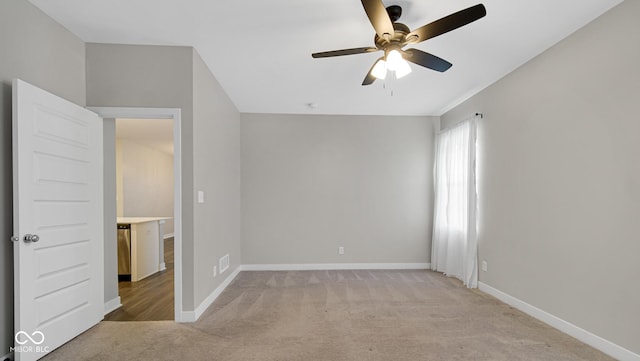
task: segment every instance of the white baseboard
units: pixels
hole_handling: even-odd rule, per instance
[[[104,315],[106,315],[111,312],[121,307],[122,306],[121,302],[121,298],[119,296],[117,297],[106,302],[105,301],[104,308]]]
[[[174,237],[174,233],[169,233],[171,234],[165,234],[163,237],[163,239],[173,238]]]
[[[194,322],[198,320],[198,319],[215,300],[234,279],[238,275],[241,270],[241,266],[239,266],[215,289],[211,293],[196,309],[195,311],[183,311],[182,314],[181,322]]]
[[[242,271],[292,271],[315,270],[399,270],[422,269],[430,269],[430,263],[354,263],[352,264],[342,263],[336,264],[245,264],[240,267]]]
[[[482,282],[479,282],[479,289],[484,292],[493,296],[505,303],[571,336],[597,349],[610,356],[622,361],[640,361],[640,355],[633,352],[611,342],[549,313],[516,298],[492,287]]]
[[[167,263],[163,262],[159,264],[159,271],[163,271],[166,270],[166,264]]]
[[[6,360],[13,361],[14,359],[14,353],[9,353],[5,355],[0,357],[0,361],[4,361]]]

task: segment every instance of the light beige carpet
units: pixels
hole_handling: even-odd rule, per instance
[[[45,360],[221,360],[385,360],[547,360],[551,361],[588,360],[613,360],[600,352],[480,292],[467,289],[458,281],[430,271],[377,271],[242,272],[195,324],[178,324],[169,321],[151,322],[103,322],[47,356]]]

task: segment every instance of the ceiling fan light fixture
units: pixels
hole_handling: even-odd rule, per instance
[[[486,16],[486,7],[481,3],[456,12],[411,31],[406,25],[397,22],[402,14],[402,7],[395,5],[385,7],[383,0],[361,0],[364,10],[376,33],[374,39],[375,47],[363,47],[321,52],[312,54],[312,58],[321,58],[369,53],[379,51],[384,51],[384,56],[376,61],[365,77],[362,83],[363,86],[370,85],[377,79],[385,79],[388,71],[393,71],[397,80],[411,73],[412,69],[408,62],[439,72],[445,72],[453,65],[447,61],[424,51],[414,48],[402,50],[404,46],[423,42],[462,27]]]
[[[371,71],[371,75],[378,79],[383,80],[385,79],[387,72],[387,64],[384,59],[379,59]]]
[[[402,57],[401,53],[397,50],[393,50],[389,51],[386,56],[387,68],[388,70],[395,71],[400,67],[403,65],[400,65],[406,61],[402,58]]]
[[[395,72],[396,79],[399,79],[407,75],[412,71],[410,66],[407,61],[403,57],[399,50],[394,49],[389,51],[386,57],[386,61],[387,69]]]
[[[409,64],[404,60],[400,61],[396,66],[395,74],[397,79],[399,79],[407,75],[412,72],[412,70]]]

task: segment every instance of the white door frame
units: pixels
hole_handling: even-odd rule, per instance
[[[174,165],[174,272],[174,314],[175,322],[183,322],[182,291],[182,183],[181,150],[181,110],[178,108],[144,108],[122,107],[89,107],[87,108],[95,112],[101,117],[105,119],[130,118],[141,119],[173,119]]]

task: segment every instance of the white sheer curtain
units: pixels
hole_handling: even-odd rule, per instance
[[[438,134],[436,145],[434,228],[433,232],[431,265],[433,270],[439,271],[462,280],[467,287],[476,288],[478,280],[476,218],[475,158],[476,136],[476,123],[474,118],[463,122],[454,127]]]

